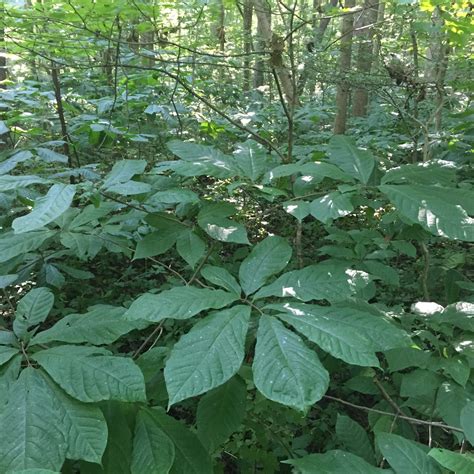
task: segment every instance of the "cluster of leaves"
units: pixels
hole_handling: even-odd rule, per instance
[[[166,143],[175,160],[149,164],[143,159],[119,159],[104,176],[91,166],[69,170],[66,159],[50,143],[9,153],[0,164],[0,199],[13,210],[3,217],[0,238],[0,285],[4,291],[21,286],[23,295],[0,331],[1,395],[0,472],[59,472],[67,459],[83,473],[111,472],[183,472],[210,473],[229,437],[235,432],[236,453],[245,451],[247,416],[258,413],[263,402],[280,411],[284,406],[308,414],[320,404],[346,392],[375,396],[382,391],[367,421],[373,436],[357,421],[339,411],[336,424],[337,444],[322,454],[311,454],[310,439],[277,457],[301,472],[379,472],[382,457],[395,472],[472,472],[474,461],[470,456],[417,443],[427,434],[415,426],[446,427],[456,436],[449,441],[435,433],[437,447],[474,441],[474,388],[470,374],[474,359],[472,342],[474,310],[470,302],[455,302],[447,307],[419,302],[410,312],[374,303],[379,281],[398,287],[398,271],[390,264],[397,255],[416,257],[417,247],[437,238],[474,242],[473,201],[469,183],[459,177],[460,167],[442,160],[383,169],[369,151],[358,148],[352,140],[338,135],[331,139],[323,156],[303,155],[296,163],[284,164],[255,142],[236,144],[234,154],[226,154],[215,147],[177,140]],[[94,284],[93,264],[113,254],[135,265],[152,263],[171,275],[144,294],[124,296],[123,305],[88,302],[85,313],[55,308],[54,301],[72,280]],[[256,239],[247,232],[245,200],[247,196],[254,202],[279,206],[303,229],[318,221],[331,244],[318,247],[320,261],[302,265],[296,259],[288,228]],[[227,198],[219,202],[200,185],[203,178],[224,187]],[[161,335],[164,342],[143,352],[149,338],[134,352],[134,343],[142,334]],[[349,230],[338,223],[351,221],[357,213],[371,228]],[[458,283],[469,300],[470,282],[462,279]],[[444,420],[430,426],[431,418]]]

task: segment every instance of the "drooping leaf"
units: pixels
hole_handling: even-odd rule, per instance
[[[204,257],[206,250],[206,244],[195,232],[191,231],[186,231],[181,234],[178,238],[176,242],[176,249],[179,255],[193,268],[194,268],[200,259]]]
[[[228,291],[240,296],[242,290],[236,279],[234,277],[229,271],[222,267],[208,265],[201,268],[201,274],[206,280],[215,285],[222,287]]]
[[[148,474],[166,474],[170,471],[175,459],[175,447],[173,443],[167,435],[163,431],[148,410],[141,410],[137,413],[133,443],[133,448],[131,468],[131,474],[142,474],[146,472]]]
[[[111,202],[99,202],[101,203],[97,206],[91,204],[83,208],[79,214],[70,222],[68,226],[68,230],[74,230],[92,223],[99,220],[112,212],[117,209],[118,206],[117,203]]]
[[[239,274],[240,283],[246,295],[250,295],[260,288],[269,277],[279,272],[287,266],[292,254],[292,250],[286,239],[276,236],[269,236],[254,247],[249,255],[245,258],[240,267]]]
[[[144,238],[138,241],[134,256],[134,260],[160,255],[167,252],[175,243],[180,234],[158,231],[146,235]]]
[[[124,183],[119,183],[111,185],[106,188],[107,192],[119,194],[125,196],[130,196],[147,193],[151,191],[151,186],[147,183],[131,180]]]
[[[9,274],[7,275],[0,275],[0,289],[5,289],[17,280],[19,275],[17,274]]]
[[[1,121],[0,122],[0,135],[6,134],[9,130],[9,129],[3,120]]]
[[[40,147],[36,147],[35,150],[38,156],[39,157],[44,161],[48,163],[58,162],[61,163],[67,163],[69,158],[65,155],[46,148]]]
[[[465,434],[467,440],[474,446],[474,400],[465,405],[461,412],[460,422]]]
[[[437,461],[440,465],[449,470],[457,474],[472,474],[474,471],[474,456],[467,454],[461,454],[447,450],[447,449],[434,448],[429,451],[428,455]]]
[[[60,413],[51,398],[44,380],[40,375],[38,370],[28,367],[22,371],[19,378],[11,387],[7,404],[0,415],[0,471],[5,473],[30,468],[42,468],[59,471],[66,457],[67,445],[60,427]]]
[[[0,348],[0,365],[4,364],[14,357],[15,355],[19,353],[19,348],[17,348],[6,346],[1,345]]]
[[[175,447],[175,459],[170,474],[213,474],[213,470],[212,463],[209,455],[195,434],[190,431],[186,426],[169,416],[161,409],[153,409],[147,411],[161,429],[172,441]]]
[[[76,256],[80,259],[94,258],[102,248],[105,242],[97,235],[92,234],[90,235],[77,232],[70,232],[64,231],[60,233],[60,238],[61,244],[75,252]]]
[[[327,261],[283,274],[276,281],[261,289],[256,293],[255,298],[262,298],[270,296],[285,297],[294,297],[303,301],[320,300],[339,301],[350,297],[368,285],[370,279],[367,273],[349,268],[347,264],[342,262]]]
[[[184,176],[196,176],[207,175],[219,178],[224,178],[233,177],[239,174],[239,170],[235,164],[233,158],[224,154],[217,149],[211,146],[200,145],[193,143],[188,143],[176,140],[167,143],[168,148],[176,155],[186,162],[176,162],[172,169],[177,173]]]
[[[45,179],[41,178],[37,176],[19,175],[12,176],[10,175],[4,175],[0,177],[0,192],[14,190],[27,187],[34,184],[46,184],[50,182]]]
[[[133,160],[125,159],[115,163],[112,169],[108,174],[103,184],[103,188],[108,189],[112,186],[122,184],[130,181],[133,176],[143,173],[145,169],[147,164],[145,160]]]
[[[24,233],[36,230],[48,224],[63,214],[71,205],[76,189],[74,185],[54,184],[49,190],[47,195],[36,200],[33,210],[28,214],[24,216],[16,218],[12,223],[12,227],[16,234]]]
[[[246,402],[247,392],[246,385],[243,380],[236,376],[232,378],[224,384],[203,396],[199,402],[196,415],[198,432],[198,436],[204,446],[208,447],[211,452],[216,449],[219,445],[226,441],[229,436],[238,429],[245,416],[246,410]]]
[[[231,378],[239,369],[243,361],[245,349],[245,341],[250,315],[250,307],[239,305],[226,310],[214,313],[201,320],[185,335],[176,343],[166,364],[164,373],[169,397],[169,406],[183,400],[201,394],[221,385]]]
[[[336,433],[337,437],[348,451],[362,458],[370,464],[375,463],[375,456],[374,451],[366,430],[358,423],[350,418],[350,417],[339,414],[338,413],[336,425]]]
[[[378,446],[383,456],[394,470],[396,474],[416,473],[423,474],[440,474],[440,470],[432,458],[430,458],[424,450],[420,448],[417,444],[410,440],[395,434],[383,432],[378,432],[376,438]]]
[[[263,146],[254,142],[249,141],[245,143],[237,145],[236,149],[234,152],[234,157],[237,167],[241,170],[241,174],[254,182],[258,180],[268,169],[270,165],[268,158],[269,156],[267,152]]]
[[[31,327],[41,323],[45,320],[52,308],[54,303],[54,296],[48,288],[35,288],[30,291],[18,302],[13,328],[16,335],[21,338],[25,335],[27,330]]]
[[[96,305],[83,314],[71,314],[66,316],[61,319],[52,327],[35,335],[30,341],[30,345],[39,344],[43,344],[55,341],[70,343],[88,343],[98,345],[112,343],[121,336],[140,326],[140,323],[124,319],[124,314],[126,310],[124,308],[105,305]]]
[[[71,459],[100,463],[103,454],[107,443],[107,426],[103,415],[99,407],[89,404],[84,404],[73,399],[64,392],[42,372],[38,372],[45,381],[49,397],[54,402],[59,414],[60,420],[59,427],[64,436],[67,447],[67,451],[66,456]]]
[[[449,425],[461,428],[461,414],[464,407],[470,402],[474,401],[470,398],[469,393],[457,384],[452,382],[446,381],[441,386],[438,391],[436,401],[436,408],[445,422]],[[458,438],[463,438],[460,434]]]
[[[16,235],[12,233],[6,233],[1,236],[0,241],[0,263],[5,262],[19,255],[25,254],[39,248],[48,238],[52,237],[55,233],[48,230],[45,230]]]
[[[199,196],[191,190],[187,189],[171,188],[164,191],[160,191],[154,194],[149,198],[155,202],[167,204],[186,203],[194,203],[199,202]]]
[[[414,164],[405,164],[387,171],[381,181],[382,184],[393,183],[406,183],[428,185],[438,184],[444,186],[448,186],[452,185],[456,177],[456,166],[453,162],[443,161],[431,161],[427,162]]]
[[[279,305],[269,305],[265,308],[281,311],[278,317],[295,328],[295,329],[335,357],[343,360],[348,363],[357,365],[378,367],[379,363],[375,352],[390,349],[396,347],[406,347],[410,343],[406,334],[392,325],[381,316],[377,317],[365,311],[361,308],[355,308],[341,304],[336,306],[326,307],[297,303],[286,303]]]
[[[64,391],[76,399],[85,402],[97,402],[102,400],[145,401],[145,387],[143,374],[130,358],[105,355],[93,355],[82,352],[82,347],[69,345],[56,347],[35,353],[33,357],[46,371],[57,384],[62,387]]]
[[[306,201],[288,201],[281,204],[286,212],[293,216],[301,222],[306,217],[310,214],[310,204]]]
[[[253,366],[254,382],[258,390],[266,397],[274,401],[303,410],[320,400],[326,391],[329,383],[329,377],[328,373],[319,360],[315,352],[309,349],[297,335],[285,328],[283,324],[275,318],[263,314],[260,319],[257,335],[257,341]]]
[[[348,215],[354,210],[354,206],[351,201],[353,194],[349,193],[343,194],[337,190],[314,200],[310,203],[310,214],[314,217],[325,224],[332,220]]]
[[[301,474],[365,474],[383,474],[383,472],[389,473],[390,471],[379,469],[369,464],[363,459],[348,452],[337,450],[332,450],[322,454],[311,454],[298,459],[291,459],[284,462],[295,466]]]
[[[219,241],[245,244],[249,244],[245,227],[241,224],[233,220],[228,219],[228,217],[236,213],[235,208],[226,204],[208,204],[201,210],[198,216],[198,225],[212,238]]]
[[[358,148],[353,139],[342,135],[336,135],[331,138],[328,147],[328,153],[331,163],[335,164],[345,172],[365,184],[367,184],[375,166],[375,159],[369,151]]]
[[[0,175],[7,173],[16,168],[17,165],[30,159],[34,156],[30,151],[26,150],[22,150],[17,152],[11,156],[7,159],[0,162]],[[1,178],[0,181],[1,183]]]
[[[378,188],[387,195],[391,202],[397,207],[398,211],[414,223],[418,223],[433,235],[473,242],[474,238],[474,219],[469,217],[468,204],[469,197],[465,196],[464,200],[460,198],[459,194],[449,188],[444,188],[433,186],[418,185],[383,185]]]
[[[135,300],[125,314],[125,318],[132,320],[139,319],[154,322],[158,322],[166,318],[175,319],[187,319],[205,310],[212,309],[218,309],[224,307],[238,299],[237,295],[220,290],[202,289],[189,286],[185,287],[176,287],[157,294],[146,293]]]

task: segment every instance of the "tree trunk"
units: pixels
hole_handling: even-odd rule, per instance
[[[5,47],[5,37],[4,24],[0,22],[0,88],[5,88],[5,84],[3,83],[7,78],[7,68],[6,59],[5,52],[6,54]],[[4,10],[5,12],[5,6],[3,1],[0,1],[0,17],[4,19],[5,17]]]
[[[252,21],[253,9],[252,0],[245,0],[243,8],[243,21],[244,43],[244,63],[243,92],[250,92],[251,75],[250,64],[251,66],[250,57],[252,49]]]
[[[265,63],[263,55],[267,44],[271,41],[271,10],[265,0],[254,0],[253,3],[257,18],[257,36],[256,53],[262,53],[257,55],[257,59],[255,64],[254,81],[254,88],[257,89],[261,87],[265,84],[264,72],[265,68]]]
[[[361,78],[370,76],[373,58],[372,54],[373,48],[373,26],[377,19],[377,6],[374,0],[364,0],[364,9],[360,15],[360,20],[356,22],[355,34],[358,38],[358,47],[356,63],[356,69]],[[352,115],[360,117],[366,116],[369,98],[369,93],[366,87],[360,85],[354,90]],[[367,82],[362,79],[362,84]]]
[[[350,95],[350,84],[347,76],[351,66],[352,42],[354,17],[353,13],[348,13],[343,16],[341,31],[340,53],[339,62],[339,75],[340,77],[336,97],[336,105],[337,111],[333,131],[334,134],[344,134],[346,130],[346,126],[348,111],[348,103]],[[344,8],[349,9],[355,7],[355,0],[345,0]]]
[[[283,38],[272,32],[271,25],[269,19],[268,11],[265,7],[262,0],[254,0],[254,5],[259,24],[261,28],[261,34],[267,46],[271,49],[270,64],[282,93],[285,97],[290,108],[299,105],[299,101],[294,89],[294,85],[289,71],[283,61],[284,42]]]

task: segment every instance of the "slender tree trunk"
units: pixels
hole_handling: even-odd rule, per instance
[[[379,70],[380,66],[381,37],[381,32],[380,25],[384,25],[385,9],[385,1],[380,1],[378,5],[377,19],[377,23],[378,27],[375,31],[375,39],[373,42],[373,64],[372,70],[375,72]]]
[[[336,105],[337,111],[333,131],[334,134],[344,134],[346,130],[346,125],[348,113],[348,105],[350,94],[350,84],[347,76],[351,67],[352,43],[354,16],[351,12],[344,15],[342,22],[341,31],[339,67],[339,75],[340,77],[336,97]],[[349,9],[355,7],[355,0],[345,0],[344,8]]]
[[[0,1],[0,88],[5,88],[5,84],[3,83],[7,78],[7,70],[5,42],[5,36],[4,23],[3,23],[5,16],[5,6],[4,1]]]
[[[252,25],[253,7],[252,0],[245,0],[243,8],[243,22],[244,44],[244,55],[245,53],[244,64],[243,91],[248,92],[250,91],[251,75],[250,64],[251,66],[251,59],[250,57],[252,49]]]
[[[356,22],[355,34],[358,38],[358,47],[356,63],[356,71],[360,74],[361,78],[370,76],[373,58],[372,54],[373,48],[373,26],[377,19],[377,8],[375,0],[364,0],[364,9],[361,13],[360,17],[360,21]],[[352,116],[366,116],[369,99],[369,93],[367,87],[360,85],[354,90]],[[362,79],[362,83],[367,82]]]
[[[149,30],[151,31],[144,32],[140,34],[140,46],[142,50],[143,57],[142,58],[142,62],[145,67],[153,67],[155,64],[155,60],[153,55],[154,47],[155,35],[154,30]]]
[[[253,5],[257,18],[257,35],[256,52],[263,53],[267,44],[271,42],[271,11],[265,0],[254,0]],[[265,84],[265,76],[264,72],[265,68],[265,63],[263,54],[259,54],[255,63],[254,82],[254,88],[257,89],[261,87]]]
[[[218,21],[216,27],[216,34],[219,44],[219,51],[223,54],[225,51],[226,36],[225,33],[225,11],[224,4],[223,0],[219,0],[218,6],[219,10]],[[220,67],[219,70],[219,81],[222,83],[224,80],[224,68]]]

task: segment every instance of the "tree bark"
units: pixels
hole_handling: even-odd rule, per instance
[[[5,43],[5,33],[3,20],[0,20],[3,23],[0,23],[0,88],[5,88],[5,84],[2,83],[7,79],[7,69]],[[0,1],[0,17],[5,19],[5,5],[3,1]]]
[[[253,5],[257,18],[257,36],[256,51],[259,53],[263,53],[267,44],[271,39],[271,11],[265,0],[254,0]],[[265,63],[263,58],[263,54],[258,54],[256,62],[254,76],[254,88],[257,89],[261,87],[265,84],[265,76],[264,72],[265,68]]]
[[[346,130],[346,126],[348,113],[348,105],[350,94],[350,84],[347,76],[351,67],[352,45],[353,29],[354,17],[353,13],[348,13],[343,16],[341,31],[340,53],[339,62],[339,72],[340,80],[337,88],[336,101],[336,107],[337,111],[333,131],[334,134],[344,134]],[[352,9],[355,5],[355,0],[345,0],[344,9]]]
[[[360,15],[360,21],[356,21],[355,35],[358,37],[358,46],[356,62],[356,69],[360,76],[363,83],[367,81],[363,81],[364,76],[370,75],[373,58],[372,54],[373,48],[373,26],[377,19],[377,9],[376,0],[364,0],[364,9]],[[353,101],[352,115],[358,117],[362,117],[367,115],[367,110],[369,99],[369,90],[361,84],[354,90]]]
[[[243,17],[244,48],[245,59],[244,57],[244,61],[243,92],[250,92],[251,76],[250,64],[251,65],[250,57],[252,49],[252,23],[253,7],[252,0],[245,0],[242,13]]]

